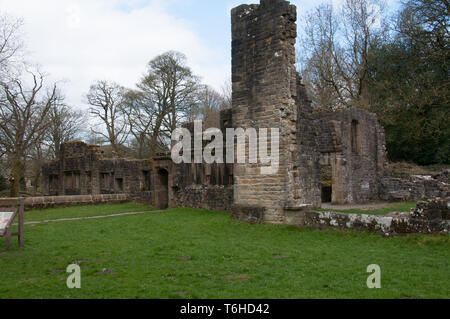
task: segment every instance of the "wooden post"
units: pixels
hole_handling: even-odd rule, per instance
[[[24,201],[25,201],[23,197],[21,197],[19,201],[19,215],[18,232],[19,232],[18,236],[19,246],[23,246],[24,244]]]
[[[5,240],[6,248],[9,248],[11,243],[11,229],[12,228],[8,227],[7,226],[5,236]]]

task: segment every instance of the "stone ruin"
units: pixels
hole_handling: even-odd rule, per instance
[[[169,171],[172,166],[170,157],[165,156],[157,157],[147,160],[126,159],[118,158],[106,158],[100,146],[88,145],[82,142],[68,142],[61,146],[60,159],[43,165],[42,174],[43,193],[48,196],[87,195],[118,194],[124,193],[135,199],[144,199],[161,208],[168,208],[168,197]]]
[[[233,127],[280,128],[280,169],[273,175],[261,174],[266,168],[259,165],[234,165],[235,187],[233,213],[236,217],[246,219],[249,211],[251,219],[257,218],[271,222],[284,222],[285,212],[301,210],[307,207],[319,207],[323,198],[327,197],[322,190],[321,172],[329,168],[331,181],[328,185],[329,200],[338,204],[363,202],[378,199],[380,180],[383,175],[386,162],[384,131],[374,115],[358,109],[351,109],[339,112],[314,113],[305,89],[295,68],[295,44],[297,36],[296,17],[296,7],[287,1],[268,1],[262,0],[260,5],[242,5],[232,10],[232,45]]]
[[[335,229],[348,230],[348,229],[373,232],[381,235],[388,236],[403,234],[420,233],[426,234],[435,233],[450,234],[450,197],[445,199],[441,198],[432,199],[425,201],[419,201],[416,208],[412,209],[411,212],[396,212],[385,215],[353,214],[332,212],[315,212],[306,210],[296,213],[287,213],[285,221],[286,224],[302,227],[309,227],[323,229],[331,228]]]
[[[252,222],[291,223],[304,226],[315,224],[305,222],[311,208],[320,207],[322,202],[327,201],[337,204],[361,203],[382,199],[394,199],[402,194],[410,200],[416,200],[431,194],[444,197],[449,195],[448,183],[431,184],[424,181],[414,183],[416,191],[407,192],[411,185],[385,176],[386,154],[384,131],[375,115],[360,109],[350,109],[334,112],[314,112],[304,86],[295,68],[295,44],[297,36],[296,18],[296,7],[285,0],[261,0],[260,4],[242,5],[232,10],[232,108],[221,112],[221,129],[224,133],[226,128],[278,128],[280,133],[279,166],[277,170],[262,164],[174,164],[169,156],[159,156],[148,160],[110,159],[105,158],[98,147],[79,142],[67,143],[62,146],[61,159],[47,164],[43,169],[44,194],[49,195],[73,195],[127,193],[133,198],[141,198],[159,208],[176,207],[187,207],[220,210],[231,210],[234,218]],[[331,226],[340,224],[336,221],[330,221]]]

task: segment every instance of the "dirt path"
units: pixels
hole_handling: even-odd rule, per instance
[[[51,220],[35,221],[26,222],[23,224],[28,225],[32,225],[46,223],[54,222],[73,221],[79,220],[98,219],[125,216],[136,215],[152,213],[159,213],[164,211],[162,210],[155,210],[155,211],[133,212],[128,212],[115,214],[98,216],[81,217],[65,218]]]

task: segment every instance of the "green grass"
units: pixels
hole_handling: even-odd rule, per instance
[[[450,298],[450,236],[414,236],[387,238],[366,233],[301,229],[290,226],[264,224],[252,225],[230,219],[229,213],[189,209],[174,209],[164,212],[100,219],[26,225],[25,247],[19,249],[15,239],[11,248],[6,251],[0,238],[0,298],[405,298]],[[67,289],[65,267],[77,260],[86,260],[81,265],[81,289]],[[368,274],[366,270],[369,264],[381,265],[382,289],[368,289],[366,285]],[[98,274],[104,269],[114,270],[115,274]]]
[[[129,212],[153,211],[155,209],[148,205],[132,202],[127,203],[115,204],[108,204],[88,205],[80,206],[62,207],[43,209],[29,211],[25,212],[25,222],[36,221],[51,220],[64,218],[79,217],[101,216]]]
[[[387,207],[373,210],[355,209],[340,210],[336,209],[315,209],[315,211],[324,212],[336,212],[352,214],[357,214],[380,215],[385,215],[389,213],[396,212],[410,212],[411,208],[415,208],[417,203],[415,202],[401,202],[397,203],[392,203]]]

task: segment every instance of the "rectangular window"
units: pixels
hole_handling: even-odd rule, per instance
[[[74,173],[73,176],[73,189],[80,189],[80,173],[78,172],[79,173]]]
[[[116,178],[116,189],[121,192],[123,191],[123,178]]]

